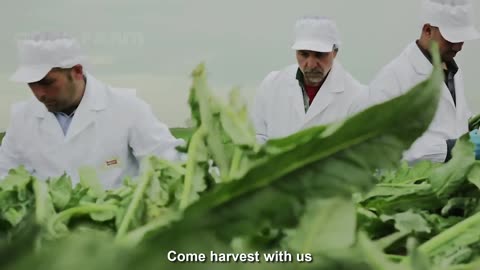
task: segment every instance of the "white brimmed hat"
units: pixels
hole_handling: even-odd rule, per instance
[[[11,80],[18,82],[29,83],[36,82],[44,78],[51,69],[56,68],[70,68],[79,64],[84,65],[86,61],[86,57],[83,53],[78,42],[64,33],[54,32],[43,32],[34,34],[29,37],[22,40],[18,41],[18,67],[14,74],[11,76]]]
[[[423,0],[421,14],[422,23],[438,27],[443,37],[450,42],[455,43],[479,39],[480,35],[474,25],[474,20],[473,7],[470,0]]]
[[[295,29],[295,41],[292,47],[295,50],[307,50],[319,52],[330,52],[339,47],[340,43],[339,34],[335,22],[328,18],[316,16],[312,16],[308,17],[303,17],[296,22]]]

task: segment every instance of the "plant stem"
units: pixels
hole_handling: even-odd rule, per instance
[[[419,246],[419,250],[427,255],[431,255],[434,250],[456,238],[460,235],[466,233],[469,229],[480,226],[480,213],[478,213],[466,219],[451,227],[443,232],[432,238],[428,241]],[[480,231],[476,230],[477,235],[470,237],[473,239],[477,239],[480,234]]]
[[[47,198],[48,194],[48,189],[46,183],[33,178],[32,181],[33,181],[32,185],[35,196],[35,213],[36,221],[40,224],[44,224],[44,222],[47,222],[48,216],[46,203],[51,201]]]
[[[188,150],[188,160],[186,166],[186,170],[184,182],[184,188],[180,202],[180,206],[179,206],[181,210],[185,209],[189,203],[189,199],[193,183],[193,179],[195,174],[196,158],[198,154],[198,149],[204,138],[205,134],[205,129],[202,124],[197,131],[193,135],[191,138],[190,146]]]
[[[225,182],[228,182],[233,179],[233,178],[235,174],[238,170],[239,169],[242,156],[242,152],[237,146],[234,151],[234,152],[231,165],[230,168],[229,175]]]
[[[125,215],[119,227],[116,237],[116,239],[123,237],[127,232],[132,219],[133,219],[136,210],[142,199],[144,193],[148,186],[149,186],[150,182],[154,177],[155,173],[152,167],[150,157],[145,161],[146,163],[140,184],[136,187],[132,200],[129,205]]]
[[[56,235],[55,229],[55,225],[60,222],[64,222],[74,216],[81,215],[89,214],[95,212],[111,211],[115,211],[118,209],[116,205],[103,204],[99,204],[90,203],[72,208],[70,208],[57,214],[50,222],[48,228],[49,226],[49,231],[52,235]]]
[[[144,238],[146,234],[152,231],[157,230],[169,224],[180,215],[172,214],[166,216],[162,216],[162,217],[150,222],[145,225],[135,229],[125,235],[118,244],[130,247],[136,246]]]

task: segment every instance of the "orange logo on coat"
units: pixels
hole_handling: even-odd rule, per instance
[[[118,161],[115,159],[113,160],[106,161],[106,165],[109,166],[115,165],[118,164]]]

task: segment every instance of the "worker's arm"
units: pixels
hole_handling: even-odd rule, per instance
[[[183,155],[176,150],[176,147],[184,144],[185,142],[181,139],[175,138],[171,133],[168,127],[157,119],[149,105],[142,100],[136,99],[136,104],[132,113],[134,113],[134,123],[129,133],[129,144],[133,151],[134,156],[140,161],[145,157],[152,155],[172,161],[185,159],[185,155]]]
[[[19,127],[22,123],[18,117],[18,113],[20,105],[12,105],[12,110],[9,127],[7,128],[5,136],[0,146],[0,181],[7,175],[10,169],[15,168],[23,164],[22,163],[19,146],[21,145],[17,141],[19,137]]]

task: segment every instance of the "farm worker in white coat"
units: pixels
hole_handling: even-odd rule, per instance
[[[119,185],[125,176],[137,176],[140,162],[146,156],[155,155],[168,160],[175,160],[180,157],[176,149],[184,141],[174,138],[165,124],[159,122],[148,105],[131,91],[115,89],[99,81],[83,69],[86,60],[77,41],[61,33],[39,33],[19,42],[19,66],[11,79],[17,82],[27,83],[34,95],[31,99],[12,106],[12,117],[0,150],[0,180],[12,169],[22,165],[35,176],[42,180],[52,177],[58,177],[65,173],[71,176],[74,184],[79,181],[78,168],[86,166],[96,168],[97,175],[105,188],[112,188]]]
[[[295,27],[295,41],[292,48],[296,53],[297,64],[290,65],[279,71],[274,71],[267,75],[258,89],[253,108],[253,118],[258,142],[264,142],[269,139],[287,136],[306,128],[314,126],[327,124],[341,120],[361,110],[366,105],[368,97],[367,87],[361,84],[350,75],[336,59],[340,44],[339,34],[334,21],[323,17],[304,17],[297,21]]]
[[[370,96],[371,102],[376,103],[390,99],[403,94],[415,85],[428,78],[432,70],[431,57],[429,51],[430,45],[432,41],[438,42],[446,80],[442,88],[441,97],[435,117],[428,129],[412,146],[409,150],[404,153],[404,159],[412,163],[422,160],[431,160],[437,162],[445,162],[451,158],[451,151],[457,138],[468,132],[468,120],[472,115],[468,107],[464,92],[464,84],[461,70],[457,65],[454,59],[457,53],[461,51],[464,42],[478,39],[480,35],[474,27],[473,8],[469,0],[422,0],[422,31],[419,39],[409,44],[401,54],[380,71],[370,85]],[[476,145],[476,157],[480,159],[480,145]],[[478,136],[474,131],[470,137]]]

